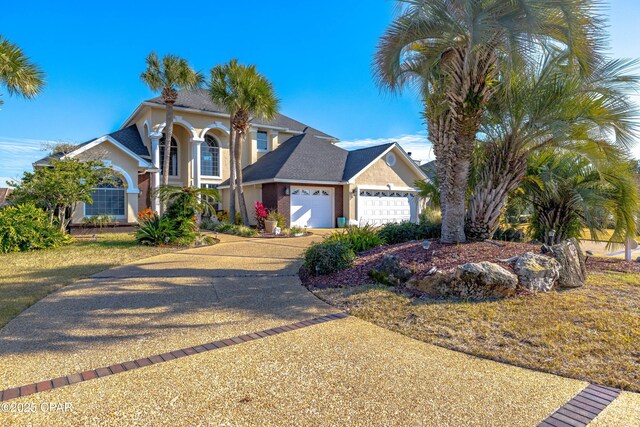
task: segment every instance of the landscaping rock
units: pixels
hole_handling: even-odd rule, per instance
[[[587,278],[587,273],[584,258],[578,242],[574,237],[551,247],[551,255],[557,260],[560,265],[560,275],[557,286],[560,288],[574,288],[583,286]]]
[[[394,286],[400,285],[410,279],[412,275],[411,271],[401,265],[399,257],[395,255],[385,254],[382,259],[382,260],[378,266],[369,272],[369,276],[378,283]]]
[[[462,265],[458,265],[454,271],[449,273],[438,272],[431,276],[407,282],[407,288],[434,296],[441,297],[450,297],[468,299],[502,298],[515,295],[518,279],[516,275],[496,264],[484,261],[479,263],[469,263]]]
[[[536,254],[531,252],[527,252],[516,260],[514,269],[522,285],[530,291],[539,292],[549,292],[557,282],[560,276],[560,264],[555,259],[548,256]]]

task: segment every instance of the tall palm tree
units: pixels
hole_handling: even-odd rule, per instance
[[[0,86],[4,86],[10,95],[18,95],[28,99],[33,98],[41,92],[44,86],[44,74],[39,67],[32,62],[23,52],[18,46],[0,35]],[[0,98],[0,106],[3,102]]]
[[[166,106],[166,117],[164,133],[165,146],[162,172],[162,184],[166,186],[169,181],[169,176],[171,145],[173,133],[174,112],[173,106],[177,98],[179,89],[195,89],[201,85],[203,81],[203,77],[201,73],[196,71],[191,68],[186,60],[170,53],[160,59],[155,52],[151,52],[146,59],[146,69],[140,76],[143,82],[153,91],[160,91],[164,102]]]
[[[637,177],[633,169],[633,162],[626,158],[597,165],[591,163],[583,157],[570,153],[555,150],[532,156],[528,170],[528,176],[523,180],[524,199],[531,204],[533,213],[530,225],[530,233],[537,239],[547,242],[550,229],[555,231],[552,243],[557,243],[570,237],[579,237],[585,227],[590,231],[593,239],[597,239],[602,231],[610,225],[614,229],[609,243],[619,243],[636,236],[638,205],[640,201]]]
[[[495,0],[399,0],[399,14],[387,29],[379,42],[374,61],[375,74],[381,86],[396,91],[408,86],[416,87],[423,101],[430,142],[433,144],[441,195],[442,211],[442,242],[465,242],[465,194],[473,148],[480,125],[483,110],[495,91],[499,71],[515,64],[530,62],[544,49],[565,46],[580,69],[587,73],[599,58],[602,22],[599,16],[600,0],[521,0],[517,1]]]
[[[234,207],[236,192],[243,223],[248,225],[249,219],[243,191],[241,155],[242,157],[242,147],[250,128],[251,121],[257,118],[263,120],[272,120],[278,113],[279,103],[272,85],[263,75],[259,73],[254,65],[243,65],[233,58],[229,63],[216,66],[212,68],[208,85],[210,96],[213,102],[224,107],[230,115],[233,140],[230,135],[231,162],[232,166],[231,170],[235,172],[235,188],[230,187],[230,207]],[[235,213],[230,209],[232,221]],[[234,182],[232,176],[229,182]]]
[[[553,147],[566,149],[584,156],[592,162],[604,163],[618,160],[619,148],[626,149],[635,141],[638,132],[640,115],[637,107],[630,97],[638,88],[640,78],[629,73],[638,65],[636,61],[614,60],[595,65],[588,76],[580,76],[567,60],[567,54],[561,53],[543,57],[538,64],[513,70],[489,103],[480,129],[486,161],[469,202],[466,235],[473,240],[482,240],[491,237],[510,193],[518,187],[526,172],[529,156],[537,151]]]

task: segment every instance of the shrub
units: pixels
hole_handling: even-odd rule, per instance
[[[135,236],[138,243],[140,244],[152,246],[159,246],[175,242],[179,236],[175,223],[168,217],[160,217],[155,213],[152,218],[140,222]]]
[[[102,229],[108,225],[115,223],[117,220],[113,216],[106,214],[99,214],[101,215],[96,215],[86,218],[84,218],[83,223],[89,225]]]
[[[415,240],[427,239],[440,237],[441,225],[424,222],[424,223],[417,224],[409,222],[402,222],[400,223],[388,223],[378,230],[378,235],[388,244],[395,244]]]
[[[211,218],[203,218],[200,223],[200,228],[203,229],[215,231],[216,227],[221,223]]]
[[[354,252],[349,246],[342,242],[330,240],[312,244],[304,253],[304,268],[312,274],[324,275],[345,269],[353,265],[355,258]]]
[[[215,224],[213,221],[207,222],[203,221],[201,224],[201,228],[202,227],[208,230],[219,232],[219,233],[235,235],[242,237],[252,237],[258,235],[258,231],[255,229],[241,225],[220,222]]]
[[[257,228],[261,230],[264,229],[264,221],[268,216],[268,211],[265,207],[263,203],[259,202],[256,202],[254,208],[255,206],[255,217],[257,225]]]
[[[496,240],[516,242],[523,242],[525,239],[525,235],[523,231],[512,227],[502,229],[504,228],[497,228],[493,235],[493,239]]]
[[[234,225],[243,225],[242,216],[240,212],[236,212],[235,217]]]
[[[43,210],[37,207],[33,204],[19,204],[15,206],[8,206],[0,210],[0,252],[3,253],[51,248],[57,247],[70,242],[71,238],[67,236],[59,228],[51,224],[49,215]]]
[[[216,214],[218,221],[222,222],[226,222],[226,223],[230,222],[230,215],[228,211],[224,210],[222,211],[218,211]]]
[[[361,227],[355,226],[350,226],[344,229],[343,231],[331,234],[324,239],[327,241],[341,242],[343,243],[356,253],[365,251],[381,245],[385,243],[385,240],[380,236],[375,228],[369,224]]]
[[[168,207],[166,212],[163,217],[169,219],[173,225],[176,235],[172,242],[180,245],[187,246],[194,244],[197,234],[197,223],[196,212],[194,205],[193,196],[187,192],[183,192],[174,198],[172,203]]]
[[[293,236],[301,234],[304,234],[305,232],[304,228],[303,228],[299,226],[294,226],[286,230],[285,234],[289,236]]]
[[[267,219],[271,221],[276,221],[277,223],[277,227],[279,227],[283,230],[286,226],[286,223],[285,216],[275,211],[273,211],[268,214]]]

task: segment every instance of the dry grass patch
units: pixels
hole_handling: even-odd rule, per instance
[[[175,247],[148,247],[138,245],[131,234],[100,234],[97,240],[78,240],[70,245],[55,249],[29,252],[0,254],[0,328],[24,310],[47,295],[76,280],[88,277],[100,271],[136,260],[177,250]]]
[[[321,298],[346,310],[351,314],[381,326],[420,340],[455,350],[520,366],[619,388],[640,392],[640,274],[598,272],[591,274],[588,284],[581,289],[525,296],[496,301],[470,302],[416,298],[396,293],[392,288],[369,285],[346,288],[331,288],[313,291]]]

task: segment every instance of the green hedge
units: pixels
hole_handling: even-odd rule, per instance
[[[355,253],[348,245],[342,242],[330,240],[312,244],[304,253],[304,268],[311,274],[323,275],[328,274],[342,270],[352,266],[355,260]]]
[[[51,225],[49,215],[43,210],[32,204],[20,204],[15,206],[7,206],[0,210],[0,253],[16,252],[58,247],[59,246],[69,243],[71,239],[62,231],[56,226]]]

